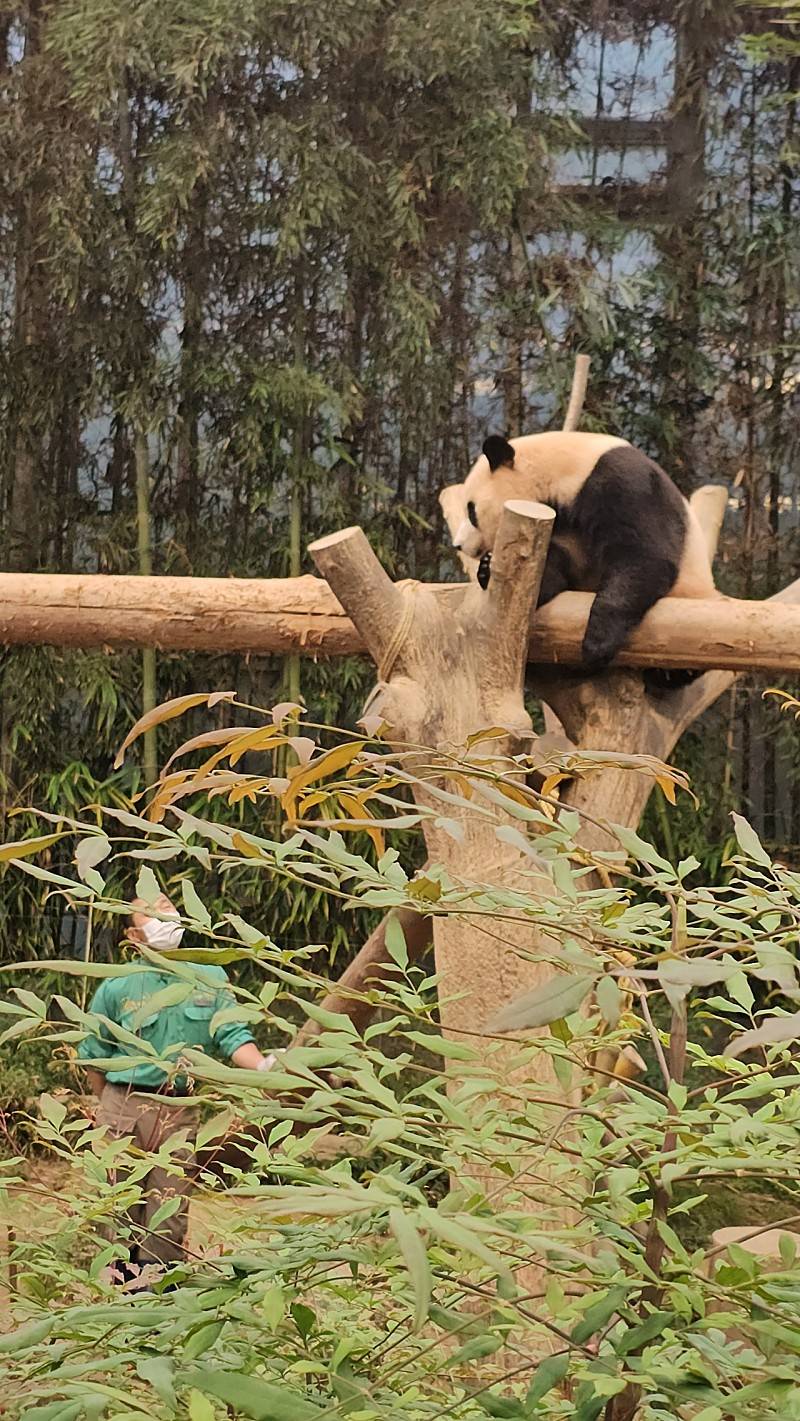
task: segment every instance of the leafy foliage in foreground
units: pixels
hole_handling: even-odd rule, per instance
[[[202,947],[157,956],[179,993],[191,990],[198,961],[248,965],[253,988],[238,987],[236,1013],[263,1039],[290,1043],[264,1092],[264,1077],[186,1051],[201,1105],[199,1209],[216,1208],[213,1246],[194,1238],[192,1258],[144,1297],[111,1290],[103,1269],[124,1246],[101,1244],[95,1232],[135,1198],[149,1159],[105,1139],[72,1098],[43,1097],[38,1135],[68,1170],[63,1223],[44,1239],[18,1232],[14,1329],[1,1342],[8,1404],[37,1421],[130,1417],[320,1421],[324,1418],[552,1417],[708,1421],[800,1415],[800,1274],[793,1235],[782,1238],[779,1259],[765,1264],[740,1245],[685,1247],[679,1224],[719,1181],[771,1181],[788,1227],[798,1215],[800,1079],[792,1044],[800,1034],[796,956],[800,877],[772,863],[748,823],[735,820],[738,852],[725,888],[694,886],[695,859],[672,865],[635,833],[617,831],[627,862],[618,887],[597,887],[575,816],[519,785],[481,739],[448,757],[329,731],[299,734],[286,705],[252,726],[187,745],[167,772],[145,816],[113,808],[102,818],[42,819],[42,837],[69,835],[76,872],[58,877],[7,845],[3,855],[50,890],[116,915],[126,911],[102,877],[116,859],[140,861],[138,892],[151,898],[164,873]],[[346,1016],[325,1011],[317,947],[288,952],[232,910],[213,921],[186,869],[232,874],[244,863],[293,884],[315,883],[340,904],[486,917],[524,916],[553,975],[541,990],[513,1004],[477,1043],[440,1034],[435,979],[409,960],[400,927],[390,932],[391,972],[381,989],[369,988],[383,1016],[359,1036]],[[434,865],[409,878],[390,841],[439,811],[415,808],[407,792],[421,783],[457,838],[467,816],[515,812],[531,857],[531,891],[457,880]],[[14,985],[10,967],[5,1039],[74,1043],[91,1022],[68,986],[52,999]],[[281,804],[286,832],[270,840],[180,807],[187,792]],[[625,1047],[649,1053],[660,1072],[655,1086],[601,1066]],[[121,971],[119,964],[63,962],[59,967],[72,984]],[[321,1028],[309,1043],[292,1045],[298,1007]],[[25,1191],[19,1160],[3,1171],[9,1202]],[[542,1085],[542,1053],[554,1064],[559,1088]],[[664,767],[631,757],[631,771],[668,775]],[[348,839],[368,829],[373,847],[359,855]],[[131,1061],[145,1049],[129,1034]],[[655,1028],[666,1002],[669,1030]],[[335,1131],[339,1153],[321,1149]],[[225,1147],[236,1134],[236,1163]]]

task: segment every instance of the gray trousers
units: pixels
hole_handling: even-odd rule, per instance
[[[192,1189],[192,1148],[190,1143],[172,1154],[182,1172],[174,1172],[160,1165],[151,1169],[142,1183],[142,1198],[126,1213],[132,1232],[132,1248],[136,1247],[139,1263],[166,1265],[181,1261],[186,1257],[189,1197]],[[154,1152],[173,1135],[182,1130],[194,1132],[197,1122],[196,1111],[189,1103],[177,1103],[156,1094],[136,1093],[133,1087],[106,1082],[96,1112],[96,1124],[105,1128],[109,1136],[116,1139],[131,1137],[135,1146],[146,1152]],[[177,1209],[151,1230],[151,1220],[163,1203],[174,1196],[181,1199]],[[103,1228],[104,1236],[114,1242],[119,1234],[111,1223]]]

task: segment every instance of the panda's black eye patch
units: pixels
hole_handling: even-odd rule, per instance
[[[478,522],[475,505],[474,501],[468,501],[467,506],[467,514],[469,521],[473,527],[478,528]]]

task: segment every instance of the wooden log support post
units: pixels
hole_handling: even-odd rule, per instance
[[[470,584],[457,604],[447,606],[428,589],[415,583],[402,591],[389,580],[360,528],[352,528],[310,544],[311,555],[341,602],[350,613],[382,675],[377,709],[398,741],[434,748],[465,747],[470,734],[494,725],[507,728],[507,737],[473,746],[473,758],[508,764],[508,755],[533,729],[522,699],[530,608],[535,604],[555,513],[543,505],[519,502],[506,505],[494,551],[491,582],[487,593]],[[443,1030],[478,1045],[483,1025],[510,999],[537,986],[553,972],[548,964],[519,954],[535,946],[534,930],[526,922],[493,920],[490,931],[475,918],[443,915],[432,918]],[[497,836],[497,829],[517,823],[499,809],[487,818],[455,809],[449,812],[461,821],[463,836],[457,839],[431,821],[425,829],[429,858],[459,881],[526,887],[547,894],[553,889],[549,879],[532,873],[531,857]],[[550,1090],[556,1112],[564,1110],[564,1096],[544,1058],[536,1080],[537,1095]],[[519,1049],[512,1043],[501,1045],[493,1059],[499,1078],[516,1079],[510,1064]],[[489,1158],[475,1162],[474,1175],[488,1187],[498,1185]],[[419,789],[419,802],[440,805]]]

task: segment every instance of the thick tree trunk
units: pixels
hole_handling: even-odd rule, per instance
[[[399,741],[434,748],[465,746],[471,734],[492,725],[506,728],[506,738],[476,745],[466,754],[477,762],[490,755],[493,765],[512,769],[511,752],[531,736],[531,723],[522,700],[530,605],[535,604],[554,514],[537,504],[513,503],[506,507],[494,552],[492,580],[487,594],[469,585],[459,605],[449,606],[427,588],[412,586],[402,593],[385,575],[360,529],[350,529],[310,545],[313,558],[351,614],[377,665],[382,689],[375,707]],[[537,934],[532,922],[498,913],[487,925],[477,915],[442,915],[434,917],[433,927],[442,1027],[446,1034],[479,1046],[482,1038],[493,1042],[492,1069],[502,1091],[525,1093],[531,1086],[531,1061],[521,1064],[519,1044],[486,1037],[486,1023],[512,998],[541,984],[553,974],[549,952],[537,956]],[[456,835],[432,819],[424,826],[429,858],[459,881],[550,894],[551,879],[532,873],[532,858],[501,835],[518,822],[492,804],[484,817],[466,805],[449,807],[448,815],[459,823]],[[517,1161],[517,1178],[508,1187],[521,1193],[531,1210],[563,1221],[564,1211],[534,1151]],[[533,1073],[548,1131],[556,1128],[570,1102],[556,1081],[549,1056],[542,1054]],[[501,1176],[494,1170],[493,1143],[488,1140],[483,1156],[464,1161],[464,1171],[488,1192],[496,1190]],[[415,794],[422,806],[441,808],[428,791],[421,759]],[[530,1284],[538,1281],[538,1270],[531,1270]]]

